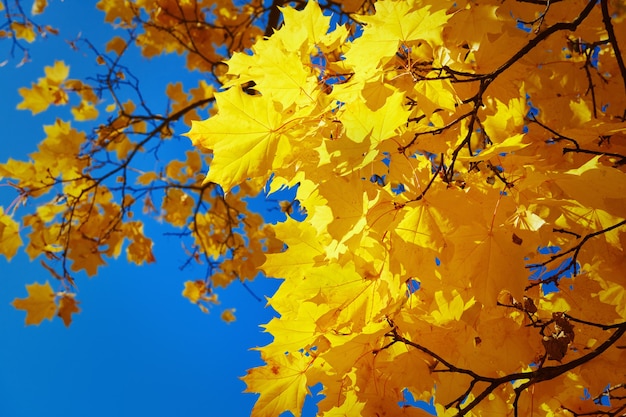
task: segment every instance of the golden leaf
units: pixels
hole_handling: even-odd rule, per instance
[[[215,155],[205,182],[211,181],[220,184],[226,191],[250,177],[266,177],[272,166],[280,166],[290,150],[287,138],[282,134],[281,130],[287,122],[294,119],[288,113],[271,111],[276,104],[266,96],[248,96],[238,88],[232,88],[224,92],[216,94],[216,101],[221,113],[205,121],[200,122],[194,121],[191,130],[187,134],[194,145],[213,150]]]
[[[23,97],[23,101],[17,105],[17,109],[29,109],[34,115],[47,109],[51,104],[58,105],[66,104],[68,101],[68,96],[64,88],[63,84],[69,74],[69,67],[65,65],[62,61],[56,61],[53,66],[46,66],[44,69],[46,76],[38,80],[37,84],[32,83],[31,89],[25,88],[20,88],[18,93]]]
[[[0,206],[0,251],[9,261],[13,258],[22,244],[22,240],[19,234],[19,223],[13,220],[13,218],[6,214],[2,206]]]
[[[235,314],[234,316],[235,309],[227,309],[222,312],[221,316],[220,316],[222,320],[229,324],[230,323],[236,320]]]
[[[23,39],[30,43],[34,42],[36,38],[36,35],[34,30],[32,24],[28,23],[24,24],[19,22],[11,22],[10,28],[13,30],[17,39]]]
[[[186,281],[184,291],[183,289],[182,295],[187,298],[193,303],[197,303],[204,297],[207,292],[207,290],[205,282],[201,280],[197,280],[195,281]]]
[[[72,108],[71,111],[73,116],[75,120],[80,121],[92,120],[97,118],[99,114],[98,110],[95,107],[92,103],[83,100],[79,105]]]
[[[31,14],[35,15],[43,13],[45,9],[48,5],[46,0],[34,0],[31,9]]]
[[[126,41],[122,38],[118,36],[115,36],[108,42],[106,48],[106,52],[115,51],[117,55],[121,55],[127,46]]]
[[[57,310],[57,306],[55,302],[55,294],[50,286],[48,282],[42,285],[37,283],[31,284],[26,286],[29,296],[23,299],[16,298],[12,303],[15,308],[21,310],[25,310],[27,313],[25,321],[26,325],[39,325],[45,319],[52,320]]]
[[[66,327],[69,327],[72,321],[72,315],[80,312],[81,311],[77,304],[79,304],[72,295],[68,294],[64,294],[60,299],[59,310],[58,308],[57,316],[61,317]]]
[[[284,411],[291,411],[296,417],[300,416],[305,397],[308,392],[305,373],[312,359],[299,352],[295,352],[264,358],[266,365],[249,370],[247,375],[243,378],[247,385],[246,392],[257,392],[261,394],[252,411],[252,417],[270,417],[279,415]]]

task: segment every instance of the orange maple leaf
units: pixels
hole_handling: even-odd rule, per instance
[[[52,320],[57,310],[57,306],[55,302],[55,294],[50,286],[48,282],[43,285],[36,283],[26,286],[29,295],[27,298],[21,299],[16,298],[11,304],[17,309],[26,310],[27,313],[25,321],[26,325],[38,325],[45,319]]]
[[[74,313],[78,313],[81,311],[77,304],[79,304],[74,298],[74,297],[66,293],[60,300],[60,305],[57,314],[58,317],[61,317],[66,327],[70,325],[72,320],[71,315]]]
[[[18,248],[23,244],[19,233],[19,224],[8,215],[4,213],[4,209],[0,205],[0,254],[3,254],[9,261],[17,252]]]

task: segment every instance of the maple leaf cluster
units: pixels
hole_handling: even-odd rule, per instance
[[[44,138],[26,160],[10,159],[0,166],[0,178],[16,191],[16,197],[0,214],[0,252],[10,260],[22,246],[32,261],[38,257],[57,285],[54,291],[75,296],[80,275],[92,277],[109,261],[123,256],[136,265],[156,262],[152,237],[146,233],[145,220],[151,218],[172,227],[166,233],[178,237],[187,260],[181,268],[198,263],[206,272],[200,277],[189,277],[182,294],[206,312],[218,302],[216,288],[229,286],[230,282],[251,280],[256,276],[265,251],[279,251],[282,247],[260,215],[249,211],[245,199],[256,195],[252,187],[243,186],[227,195],[214,184],[204,183],[202,172],[207,168],[212,156],[179,145],[181,126],[210,115],[216,87],[221,85],[225,66],[222,61],[235,51],[249,47],[263,33],[258,23],[271,12],[259,2],[238,6],[226,1],[215,9],[213,2],[146,1],[134,2],[103,0],[96,5],[104,14],[104,20],[124,32],[122,36],[113,36],[103,48],[81,38],[68,40],[69,45],[92,60],[101,71],[96,75],[80,79],[70,78],[71,66],[59,60],[44,68],[44,75],[30,86],[18,89],[22,99],[17,108],[37,114],[55,107],[68,111],[69,120],[59,116],[53,124],[44,126]],[[167,85],[157,112],[147,103],[138,78],[125,61],[131,48],[138,48],[145,57],[186,52],[188,69],[204,71],[195,84],[172,83]],[[18,1],[9,3],[3,15],[7,22],[0,36],[12,44],[11,53],[23,51],[21,66],[29,62],[28,44],[58,31],[35,21],[48,6],[47,1],[34,1],[30,17]],[[229,321],[234,318],[233,309],[225,309],[222,315]],[[168,153],[168,160],[159,159],[159,153]],[[26,209],[34,201],[35,211]]]
[[[354,17],[362,32],[355,37],[346,25],[335,25],[314,1],[301,10],[283,9],[284,25],[270,37],[256,43],[250,53],[235,53],[227,63],[229,80],[215,96],[218,113],[204,121],[194,122],[188,135],[196,147],[214,152],[205,182],[217,183],[227,192],[242,184],[269,184],[270,191],[297,186],[296,199],[304,212],[304,219],[290,218],[272,228],[287,250],[267,255],[261,268],[267,276],[284,279],[268,303],[280,315],[264,326],[274,340],[259,350],[266,365],[250,370],[245,379],[248,391],[260,393],[253,415],[272,416],[287,410],[298,416],[310,386],[321,384],[324,398],[317,403],[319,415],[424,415],[407,398],[434,404],[439,415],[575,415],[599,408],[598,402],[584,401],[585,389],[594,395],[624,382],[625,374],[607,372],[626,361],[618,342],[626,330],[625,264],[626,222],[626,111],[626,69],[618,51],[625,33],[623,19],[609,10],[608,2],[447,2],[383,0],[375,3],[375,13]]]
[[[51,320],[56,315],[61,318],[66,326],[69,326],[71,322],[71,315],[81,311],[72,293],[65,293],[55,294],[47,281],[44,285],[36,283],[27,286],[29,297],[22,299],[15,299],[12,304],[16,309],[25,310],[27,313],[25,321],[27,325],[38,325],[45,319]]]
[[[17,107],[37,113],[54,106],[67,106],[75,122],[93,122],[93,129],[80,130],[61,118],[44,129],[46,136],[27,162],[10,159],[0,166],[0,176],[18,191],[14,204],[0,210],[0,253],[11,259],[23,244],[31,260],[39,257],[60,288],[55,293],[48,283],[28,286],[29,297],[15,300],[14,307],[27,310],[27,325],[58,315],[68,324],[75,307],[76,273],[96,275],[100,267],[123,253],[132,264],[156,262],[144,225],[150,216],[167,225],[180,240],[188,262],[205,266],[206,277],[189,277],[182,294],[205,312],[218,302],[216,288],[253,278],[260,272],[283,281],[268,303],[278,315],[264,326],[274,341],[258,349],[265,364],[244,376],[248,392],[260,394],[252,415],[274,416],[286,411],[299,416],[310,387],[321,384],[324,397],[317,404],[319,415],[427,415],[425,404],[440,416],[540,415],[545,416],[621,415],[624,411],[626,307],[626,63],[626,10],[621,0],[414,1],[310,1],[296,9],[282,3],[184,0],[99,1],[107,22],[128,31],[111,39],[103,51],[85,40],[71,43],[87,51],[103,72],[88,81],[69,79],[69,66],[59,61],[45,69],[45,76],[20,92],[24,100]],[[145,102],[135,75],[122,61],[130,48],[139,48],[143,55],[185,54],[187,69],[201,73],[196,85],[168,84],[166,114],[153,111]],[[9,20],[1,34],[27,55],[26,43],[56,32],[29,19],[16,4],[5,14]],[[284,189],[295,190],[295,200],[278,202],[285,220],[270,225],[245,202],[258,194],[270,200]],[[194,150],[172,148],[182,124],[186,125]],[[36,210],[14,219],[25,201],[37,201]],[[174,149],[181,156],[162,162],[156,153]],[[35,1],[32,11],[42,13],[48,2]],[[234,309],[224,309],[222,319],[234,321]],[[154,165],[142,164],[140,157],[153,156]]]

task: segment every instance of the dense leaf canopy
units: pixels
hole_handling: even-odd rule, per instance
[[[23,244],[32,259],[39,258],[55,281],[56,291],[48,283],[28,285],[29,297],[15,300],[14,307],[27,310],[27,325],[58,315],[68,326],[78,309],[74,290],[80,271],[94,276],[107,260],[123,254],[136,264],[156,261],[143,225],[151,215],[177,229],[191,261],[207,265],[207,278],[187,281],[183,294],[206,312],[216,300],[215,288],[254,278],[258,272],[283,281],[268,303],[278,315],[263,327],[274,337],[269,345],[258,348],[265,365],[248,371],[246,391],[260,393],[253,415],[274,417],[287,410],[298,417],[309,387],[322,384],[324,397],[318,404],[319,415],[412,416],[429,415],[418,404],[431,403],[439,416],[617,416],[626,413],[626,254],[626,5],[620,0],[419,1],[277,2],[232,3],[194,0],[100,0],[107,21],[127,30],[125,37],[113,37],[103,52],[86,43],[106,72],[94,81],[69,79],[69,67],[61,61],[46,69],[45,76],[20,92],[24,100],[17,106],[38,113],[53,105],[68,105],[74,120],[98,120],[94,131],[82,132],[63,119],[45,128],[47,136],[27,161],[10,160],[0,166],[0,175],[18,191],[17,203],[0,211],[1,252],[10,259]],[[166,114],[154,113],[142,97],[122,59],[131,46],[149,57],[169,53],[185,54],[188,69],[207,75],[193,89],[173,81],[165,92],[171,101]],[[9,10],[3,35],[18,48],[56,30],[34,22],[17,6]],[[271,197],[285,189],[295,191],[295,199],[279,204],[288,217],[271,225],[247,207],[246,197]],[[173,136],[185,132],[195,147],[181,159],[159,160],[156,152]],[[37,211],[20,215],[19,202],[37,200]],[[138,162],[138,154],[154,154],[157,169]],[[138,100],[126,100],[119,89],[136,93]],[[35,1],[32,12],[42,12],[47,2]],[[103,105],[110,117],[99,116]]]

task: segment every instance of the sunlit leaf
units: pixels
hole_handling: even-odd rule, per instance
[[[12,303],[15,308],[21,310],[25,310],[27,313],[25,321],[26,325],[39,325],[45,319],[52,320],[57,310],[57,305],[55,302],[55,294],[50,286],[48,282],[42,285],[37,283],[31,284],[26,286],[29,296],[23,299],[16,298]]]

